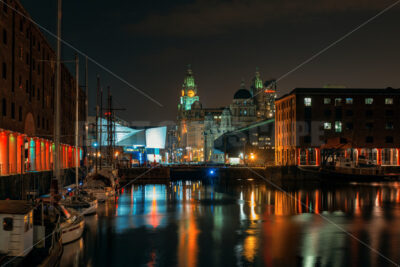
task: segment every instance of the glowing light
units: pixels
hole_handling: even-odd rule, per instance
[[[153,186],[152,199],[152,204],[150,214],[150,225],[154,226],[153,227],[153,228],[157,228],[159,225],[160,224],[159,219],[159,215],[157,211],[157,205],[156,194],[156,190],[155,186]]]
[[[258,217],[255,211],[255,206],[256,206],[255,202],[254,191],[252,191],[251,194],[250,204],[251,210],[250,209],[251,213],[251,219],[256,220],[258,219]]]
[[[189,90],[188,93],[189,98],[190,97],[194,97],[195,95],[194,91],[193,90]]]

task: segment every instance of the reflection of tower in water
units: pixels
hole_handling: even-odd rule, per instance
[[[192,204],[190,200],[186,202],[187,198],[183,202],[182,218],[179,220],[178,239],[179,239],[178,246],[178,266],[183,267],[192,267],[197,266],[197,261],[198,249],[197,238],[199,231],[195,218],[196,217],[193,213],[193,210],[195,210],[195,204]],[[189,191],[191,188],[189,186]]]

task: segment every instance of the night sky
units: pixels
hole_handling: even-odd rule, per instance
[[[249,1],[242,0],[222,1],[205,0],[191,1],[177,0],[113,1],[99,0],[93,1],[65,0],[63,4],[63,39],[70,43],[151,96],[164,106],[160,107],[111,76],[93,64],[89,64],[90,110],[94,110],[97,73],[101,76],[103,87],[111,86],[116,105],[127,110],[118,112],[118,116],[128,121],[148,121],[153,123],[175,120],[179,93],[188,63],[192,64],[202,107],[217,107],[229,105],[243,77],[248,87],[256,67],[259,67],[263,79],[278,78],[385,8],[396,1],[390,0],[285,0]],[[399,4],[314,60],[285,78],[278,83],[279,96],[296,87],[319,87],[326,84],[343,85],[349,87],[400,87],[400,26],[400,8]],[[23,4],[35,21],[55,33],[57,0],[21,0]],[[75,52],[63,46],[63,60],[72,59]],[[46,35],[53,43],[55,39]]]

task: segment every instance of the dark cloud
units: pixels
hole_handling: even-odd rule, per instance
[[[139,22],[127,26],[129,31],[146,35],[158,35],[182,37],[200,37],[211,36],[230,32],[240,28],[244,29],[250,27],[262,27],[266,22],[277,20],[296,21],[300,18],[308,19],[306,17],[315,14],[322,14],[338,12],[353,12],[371,10],[381,10],[394,2],[387,0],[380,1],[364,0],[269,0],[265,1],[259,0],[252,1],[244,0],[220,1],[207,0],[198,0],[193,3],[179,6],[165,14],[159,13],[150,13],[146,18]]]

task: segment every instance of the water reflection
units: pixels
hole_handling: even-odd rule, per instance
[[[135,185],[125,190],[113,200],[101,206],[98,214],[87,218],[87,227],[84,238],[65,247],[62,266],[79,266],[83,265],[100,266],[114,265],[119,266],[145,265],[150,266],[166,265],[181,266],[233,266],[237,265],[276,266],[344,266],[389,266],[390,262],[368,248],[354,238],[361,240],[395,262],[400,262],[398,250],[400,246],[400,184],[355,184],[337,187],[300,188],[290,189],[286,192],[278,191],[266,185],[251,183],[232,185],[205,184],[199,181],[181,181],[165,185]],[[352,237],[344,231],[351,233]]]

